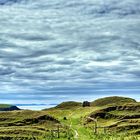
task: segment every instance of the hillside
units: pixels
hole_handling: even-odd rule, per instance
[[[6,104],[0,104],[0,111],[7,111],[20,110],[17,106]]]
[[[56,126],[54,125],[59,124],[61,123],[55,118],[50,115],[47,114],[47,112],[38,111],[24,110],[20,110],[18,111],[14,111],[10,112],[10,111],[1,112],[0,115],[0,140],[12,140],[10,139],[14,138],[18,140],[21,139],[37,139],[42,138],[46,133],[46,135],[48,134],[49,136],[49,130],[55,128]]]
[[[104,101],[102,105],[98,104],[97,106],[93,105],[89,107],[82,107],[82,105],[73,107],[72,106],[70,110],[70,103],[69,106],[67,101],[67,103],[68,109],[63,107],[63,109],[59,108],[53,108],[48,110],[48,114],[52,114],[58,118],[59,118],[60,122],[62,122],[67,125],[69,124],[72,128],[74,132],[73,132],[76,138],[77,136],[79,140],[123,140],[135,140],[133,139],[139,140],[140,138],[139,134],[140,122],[140,104],[133,99],[129,98],[121,97],[108,97],[106,98],[98,99],[98,101]],[[92,120],[97,120],[97,130],[96,135],[94,132],[95,122]],[[113,102],[112,102],[108,100],[113,99]],[[66,118],[66,120],[63,119]]]
[[[116,96],[112,96],[110,97],[100,98],[94,101],[88,103],[90,103],[90,106],[94,106],[92,107],[96,106],[94,107],[101,106],[99,107],[104,106],[111,105],[127,103],[136,103],[136,100],[132,99],[133,98],[123,97]],[[83,103],[82,102],[68,101],[67,102],[63,102],[59,104],[55,107],[53,108],[58,109],[72,109],[80,107],[82,107]],[[43,110],[47,110],[49,109],[45,109]]]
[[[117,105],[112,105],[98,109],[99,110],[94,111],[87,116],[86,119],[86,125],[93,125],[94,123],[92,119],[96,119],[98,127],[105,127],[111,132],[124,132],[136,134],[140,134],[140,103],[125,103],[127,104]]]
[[[55,108],[64,109],[70,109],[78,107],[81,107],[82,105],[83,104],[79,102],[69,101],[67,102],[63,102],[55,107]]]
[[[116,104],[131,103],[135,103],[137,101],[131,98],[125,97],[113,96],[111,97],[107,97],[98,99],[92,102],[91,103],[92,106],[103,106],[107,105]]]
[[[82,107],[82,103],[70,101],[71,102],[64,102],[53,108],[47,109],[41,111],[21,110],[14,111],[0,112],[0,139],[5,140],[35,140],[77,140],[123,140],[140,140],[140,104],[134,100],[130,98],[121,97],[108,97],[97,100],[105,102],[100,105],[99,103],[93,106],[87,107]],[[114,103],[108,104],[110,99],[113,99]],[[97,131],[95,134],[94,130],[97,126]],[[95,120],[97,124],[95,128]]]

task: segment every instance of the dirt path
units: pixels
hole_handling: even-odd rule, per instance
[[[72,121],[70,121],[70,123],[69,127],[70,125],[70,129],[71,127],[75,134],[74,137],[76,139],[78,139],[79,135],[77,130],[73,128],[73,126]],[[70,116],[70,120],[71,120],[71,117],[73,114],[74,113],[70,113],[69,118]]]
[[[71,121],[70,127],[70,129],[71,127],[75,134],[74,137],[76,139],[78,139],[79,135],[77,130],[73,128],[72,127],[72,123]]]
[[[77,131],[78,130],[74,130],[75,134],[74,138],[77,139],[78,139],[79,135]]]

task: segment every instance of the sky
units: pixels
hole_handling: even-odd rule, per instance
[[[92,101],[98,98],[108,96],[122,96],[131,97],[139,101],[140,101],[140,21],[140,0],[69,0],[0,0],[0,103],[19,104],[24,108],[37,109],[37,106],[47,107],[52,106],[61,102],[70,100],[79,101],[87,100]]]

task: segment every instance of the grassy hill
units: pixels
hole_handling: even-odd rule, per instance
[[[19,108],[13,105],[5,104],[0,104],[0,111],[7,111],[20,110]]]
[[[137,101],[131,98],[125,97],[113,96],[111,97],[107,97],[98,99],[92,102],[91,103],[92,106],[103,106],[111,104],[117,104],[130,103],[134,103]]]
[[[49,129],[52,129],[56,127],[55,125],[60,123],[58,120],[51,116],[47,114],[47,112],[40,111],[22,110],[20,111],[11,111],[1,112],[0,115],[0,139],[12,139],[14,136],[16,139],[17,135],[19,137],[21,137],[21,139],[26,139],[31,138],[29,139],[36,137],[36,139],[42,138],[43,136],[44,135],[48,133],[49,135]],[[5,136],[6,135],[8,136]]]
[[[70,101],[66,102],[63,102],[55,107],[57,109],[70,109],[74,108],[81,107],[82,103],[78,102]]]
[[[71,140],[140,140],[140,103],[138,103],[134,100],[129,98],[119,97],[110,97],[108,98],[99,99],[98,101],[104,101],[104,103],[102,102],[92,106],[88,107],[82,107],[82,103],[76,102],[64,102],[57,106],[53,108],[40,111],[22,110],[9,112],[0,112],[0,139],[5,140],[21,140],[25,139],[30,140]],[[94,133],[95,124],[94,119],[98,120],[97,121],[97,134]],[[115,105],[113,101],[110,105],[109,100],[113,98],[115,101]],[[121,103],[118,99],[122,99]]]
[[[12,106],[8,104],[0,104],[0,108],[7,108]]]
[[[140,134],[140,104],[138,103],[125,103],[127,104],[117,105],[112,105],[104,107],[92,112],[89,116],[86,117],[86,124],[89,125],[95,123],[92,121],[93,120],[88,118],[93,118],[97,120],[97,124],[102,127],[107,127],[108,131],[113,132],[111,131],[118,133],[116,132],[126,133],[124,132],[135,134]]]

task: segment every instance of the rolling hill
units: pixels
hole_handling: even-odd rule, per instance
[[[125,97],[113,96],[111,97],[107,97],[98,99],[92,102],[91,101],[91,106],[104,106],[114,104],[114,105],[117,104],[130,103],[134,103],[137,101],[131,98]]]
[[[55,108],[58,109],[70,109],[80,107],[82,106],[82,103],[78,102],[70,101],[66,102],[63,102],[56,106]]]
[[[64,140],[77,140],[75,139],[82,140],[123,140],[140,140],[140,103],[136,102],[134,99],[122,97],[108,97],[106,98],[102,98],[91,102],[91,106],[87,107],[83,107],[82,104],[83,103],[70,101],[68,102],[64,102],[60,104],[55,107],[49,109],[45,109],[41,111],[21,110],[0,112],[0,139],[5,140],[24,140],[22,139],[30,140],[34,139],[35,140],[53,140],[57,139]],[[97,126],[97,131],[95,134],[94,130]],[[95,121],[96,119],[96,127],[95,126]],[[6,108],[10,106],[5,106]]]
[[[6,104],[0,104],[0,111],[7,111],[20,110],[17,106]]]

